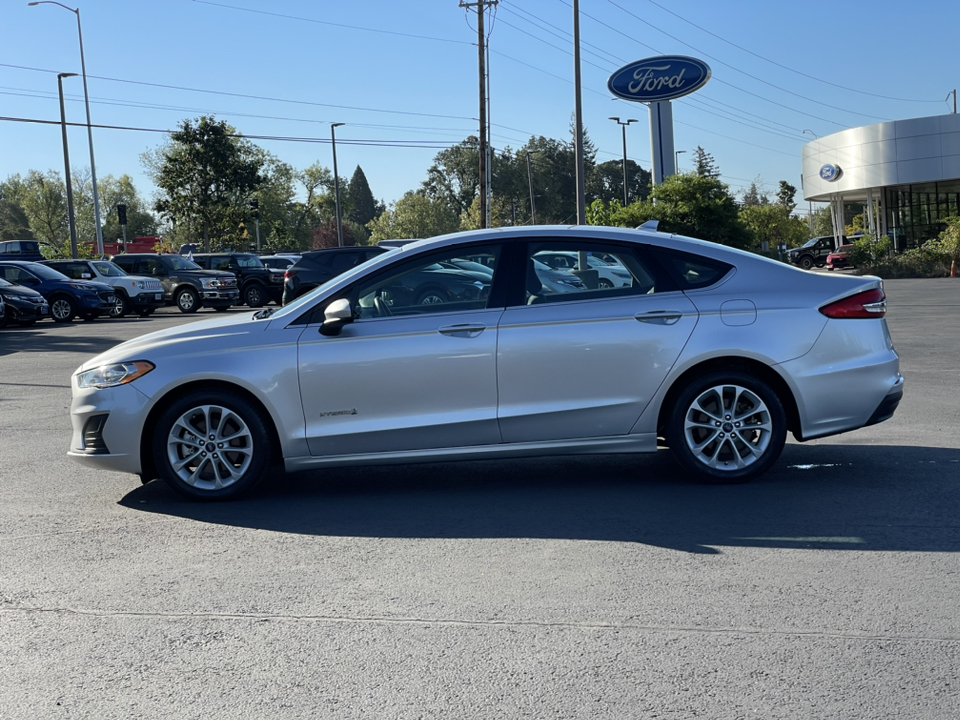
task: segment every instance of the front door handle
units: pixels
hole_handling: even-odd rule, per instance
[[[445,335],[455,337],[465,337],[470,338],[479,336],[487,327],[481,324],[475,324],[465,323],[446,326],[439,328],[438,332]]]
[[[634,317],[640,322],[665,325],[672,325],[678,322],[684,314],[679,311],[662,311],[652,311],[638,314]]]

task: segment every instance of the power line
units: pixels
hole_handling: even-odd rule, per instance
[[[230,5],[222,3],[212,2],[208,0],[193,0],[194,3],[203,4],[226,9],[286,19],[325,25],[340,28],[418,39],[465,45],[474,45],[474,43],[446,38],[442,38],[359,26],[350,25],[267,11]]]
[[[846,87],[800,71],[794,68],[777,62],[733,42],[693,22],[653,0],[647,0],[652,4],[688,24],[742,51],[776,66],[812,80],[844,90],[878,98],[905,102],[926,103],[938,103],[938,100],[920,100],[894,97]]]
[[[689,48],[732,70],[780,91],[819,105],[843,112],[882,121],[888,121],[889,119],[843,108],[816,100],[805,96],[782,87],[739,69],[725,62],[665,31],[620,5],[613,0],[607,0],[608,3],[646,25]],[[765,99],[758,95],[753,95],[758,98]],[[741,88],[737,88],[744,92],[748,92]],[[732,87],[736,86],[725,83]]]
[[[87,77],[101,80],[150,87],[247,99],[251,99],[300,105],[390,114],[449,119],[477,121],[473,117],[383,109],[331,104],[302,100],[298,100],[206,89],[179,86],[92,75]],[[4,67],[53,74],[59,71],[10,64],[0,63],[0,67]]]

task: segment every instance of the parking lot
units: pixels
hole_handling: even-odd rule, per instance
[[[775,468],[754,484],[706,487],[683,480],[669,454],[495,461],[324,470],[279,478],[242,502],[207,505],[186,502],[161,483],[85,469],[67,458],[71,372],[86,358],[140,334],[216,315],[210,310],[186,316],[169,307],[152,316],[0,330],[0,718],[573,718],[596,719],[955,718],[960,687],[960,279],[887,281],[888,319],[906,379],[905,398],[892,421],[851,433],[803,444],[790,441]]]

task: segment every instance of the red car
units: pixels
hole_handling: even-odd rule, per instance
[[[840,246],[829,254],[826,260],[826,267],[831,271],[838,268],[850,267],[852,254],[854,248],[854,244],[846,244]]]

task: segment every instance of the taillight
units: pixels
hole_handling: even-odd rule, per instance
[[[284,280],[290,279],[290,278],[294,277],[297,273],[297,271],[292,269],[289,269],[285,271],[284,276]]]
[[[828,317],[838,319],[863,318],[883,318],[886,310],[886,299],[882,288],[865,291],[832,303],[820,308],[820,312]]]

